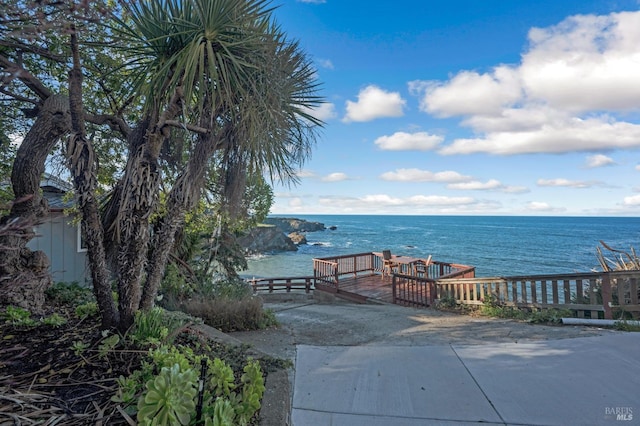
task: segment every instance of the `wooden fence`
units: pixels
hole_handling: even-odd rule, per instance
[[[271,278],[251,279],[247,280],[252,287],[254,294],[265,292],[272,293],[275,291],[279,292],[284,291],[288,293],[292,290],[303,290],[308,294],[314,287],[314,277],[291,277],[289,278]]]
[[[430,306],[435,300],[452,299],[458,304],[471,305],[481,305],[490,299],[498,304],[526,309],[571,309],[578,318],[599,318],[610,319],[626,317],[640,318],[639,287],[640,271],[630,271],[499,277],[475,277],[475,268],[470,266],[433,261],[428,266],[426,273],[422,276],[393,274],[392,285],[394,303],[416,306]],[[249,280],[255,292],[265,292],[301,290],[308,292],[316,288],[335,292],[339,290],[340,280],[379,273],[383,270],[382,259],[372,252],[314,259],[314,277],[268,278]]]
[[[459,278],[457,279],[472,278],[475,276],[475,267],[457,264],[452,264],[440,262],[433,262],[427,266],[427,272],[424,276],[420,276],[397,274],[393,274],[392,286],[393,298],[393,303],[410,306],[423,307],[431,306],[436,298],[437,290],[436,290],[439,280],[447,278],[452,279]]]
[[[372,274],[377,270],[382,270],[381,265],[377,265],[377,257],[371,252],[325,258],[319,258],[313,259],[314,275],[315,284],[337,290],[339,286],[340,278],[355,277],[366,274]]]
[[[491,299],[494,303],[528,309],[545,309],[552,308],[573,310],[578,318],[601,318],[608,319],[619,318],[625,314],[637,318],[640,312],[640,306],[638,302],[638,282],[640,278],[640,271],[625,271],[621,272],[523,276],[504,277],[456,278],[439,279],[436,285],[436,298],[441,300],[446,298],[455,300],[457,304],[472,305],[480,305]]]

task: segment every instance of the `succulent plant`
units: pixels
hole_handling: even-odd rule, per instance
[[[147,382],[146,386],[147,390],[140,398],[138,402],[138,411],[137,418],[139,423],[143,425],[188,425],[195,410],[195,399],[197,392],[196,386],[197,380],[197,374],[192,368],[181,372],[179,364],[175,364],[171,367],[163,367],[159,375]]]
[[[235,411],[233,405],[229,400],[222,398],[218,398],[214,404],[214,413],[212,418],[207,418],[205,421],[205,426],[235,426]]]
[[[218,358],[214,358],[213,365],[211,371],[212,376],[211,381],[211,386],[216,397],[224,396],[229,397],[233,389],[235,388],[233,370],[225,362]]]

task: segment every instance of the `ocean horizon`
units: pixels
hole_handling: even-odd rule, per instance
[[[601,240],[613,248],[628,252],[637,246],[640,234],[640,217],[532,216],[432,216],[388,215],[306,215],[270,215],[270,217],[288,217],[323,223],[327,229],[322,231],[306,233],[308,244],[299,246],[299,251],[271,253],[249,257],[248,270],[239,272],[245,278],[313,276],[313,259],[318,258],[384,250],[389,249],[395,254],[427,258],[430,254],[434,260],[476,266],[476,276],[502,276],[588,272],[601,269],[595,255]],[[613,257],[614,253],[605,252],[606,257]]]

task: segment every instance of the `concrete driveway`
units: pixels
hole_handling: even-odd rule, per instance
[[[465,425],[469,424],[572,425],[640,424],[640,403],[637,394],[640,384],[640,333],[626,333],[581,326],[543,326],[496,319],[470,317],[424,309],[412,309],[391,305],[317,304],[312,299],[300,302],[266,303],[267,307],[274,310],[282,326],[278,329],[246,333],[234,333],[233,336],[269,354],[294,360],[292,411],[291,417],[293,426],[338,425]]]

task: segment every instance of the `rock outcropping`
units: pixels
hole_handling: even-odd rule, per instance
[[[296,251],[298,247],[281,229],[275,226],[260,226],[250,230],[248,234],[240,238],[238,241],[247,254],[256,254],[280,251]]]
[[[326,229],[324,224],[318,222],[314,222],[293,218],[268,218],[264,221],[264,225],[251,229],[248,234],[240,238],[238,241],[247,254],[255,254],[284,251],[294,251],[298,250],[298,245],[303,244],[308,244],[304,233],[311,232],[322,231]]]
[[[273,217],[265,219],[264,223],[267,224],[276,226],[280,228],[283,232],[288,234],[292,232],[310,232],[323,231],[326,229],[324,223],[303,220],[295,218],[287,218]]]

